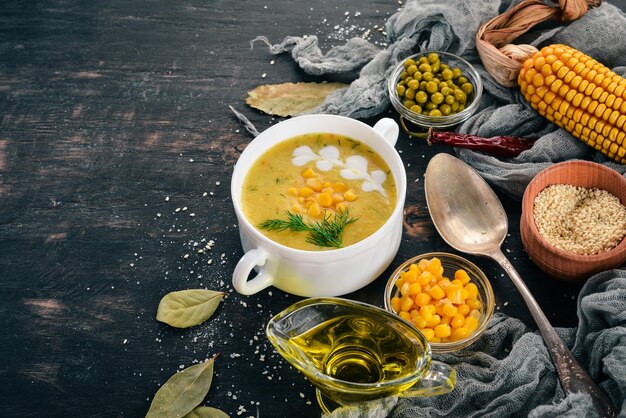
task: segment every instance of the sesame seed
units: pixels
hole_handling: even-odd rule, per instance
[[[617,246],[626,235],[626,207],[620,203],[619,199],[607,191],[595,188],[590,189],[563,184],[555,184],[545,188],[535,197],[533,212],[535,223],[540,234],[548,243],[566,252],[582,255],[591,255],[607,251]]]

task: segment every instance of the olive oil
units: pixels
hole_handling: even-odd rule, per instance
[[[422,354],[418,345],[398,328],[380,322],[368,312],[364,312],[360,315],[344,315],[329,319],[304,332],[289,339],[289,343],[303,359],[325,375],[347,382],[369,384],[386,382],[414,375],[421,366]]]
[[[268,338],[280,354],[293,366],[303,373],[317,389],[317,399],[323,412],[327,413],[338,406],[345,405],[392,396],[413,397],[431,396],[449,392],[455,387],[456,373],[449,365],[432,360],[428,342],[418,330],[396,315],[369,304],[338,298],[309,298],[292,305],[272,318],[266,328]]]

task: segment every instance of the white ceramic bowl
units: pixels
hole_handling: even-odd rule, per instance
[[[394,147],[399,131],[398,125],[390,118],[381,119],[373,128],[355,119],[333,115],[306,115],[285,120],[261,133],[248,145],[239,158],[234,170],[231,182],[231,196],[239,224],[240,238],[245,253],[238,263],[233,274],[233,286],[241,294],[250,295],[272,286],[292,294],[308,297],[337,296],[358,290],[376,279],[389,265],[398,251],[402,233],[402,218],[406,192],[406,175],[403,163]],[[369,146],[381,156],[389,167],[395,179],[397,199],[395,207],[389,219],[372,235],[350,246],[326,251],[310,251],[294,249],[272,241],[255,228],[244,216],[241,201],[242,186],[247,172],[256,160],[273,145],[298,135],[316,132],[335,133],[353,138]],[[252,279],[247,280],[254,269],[257,273]]]

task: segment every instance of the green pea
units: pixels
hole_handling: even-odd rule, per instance
[[[473,86],[471,83],[467,82],[468,83],[464,83],[460,86],[461,90],[465,92],[468,96],[473,93]]]
[[[450,105],[446,104],[443,104],[439,106],[439,110],[441,111],[442,115],[447,116],[451,114],[452,113],[452,109]]]
[[[474,93],[474,87],[460,68],[453,68],[448,64],[442,61],[437,53],[432,52],[417,59],[407,58],[402,64],[404,68],[396,85],[396,92],[406,108],[415,113],[431,116],[447,116],[462,111]]]
[[[466,102],[467,98],[466,94],[460,89],[455,89],[454,92],[455,99],[461,104],[463,104]]]
[[[426,90],[427,92],[432,94],[438,91],[438,84],[433,81],[429,81],[428,83],[427,81]]]
[[[413,65],[417,64],[416,63],[413,59],[409,58],[405,60],[403,64],[403,65],[406,70],[409,66]]]
[[[420,104],[423,104],[427,102],[428,100],[428,95],[423,91],[417,91],[415,95],[415,101]]]
[[[433,103],[438,104],[442,103],[444,99],[444,97],[440,92],[436,92],[432,94],[430,99]]]
[[[420,64],[418,68],[422,73],[427,72],[432,72],[431,66],[429,64],[423,63],[424,64]]]
[[[411,79],[407,84],[410,89],[416,90],[419,88],[419,84],[420,84],[418,80],[414,79]]]

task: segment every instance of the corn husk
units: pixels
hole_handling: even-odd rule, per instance
[[[511,44],[515,39],[537,25],[548,20],[555,20],[565,22],[577,19],[586,13],[589,7],[599,6],[602,0],[560,0],[558,7],[550,6],[539,0],[524,0],[504,13],[493,18],[480,26],[476,34],[476,46],[485,69],[490,73],[499,84],[508,87],[517,86],[517,77],[524,61],[538,50],[530,45],[517,45]]]

